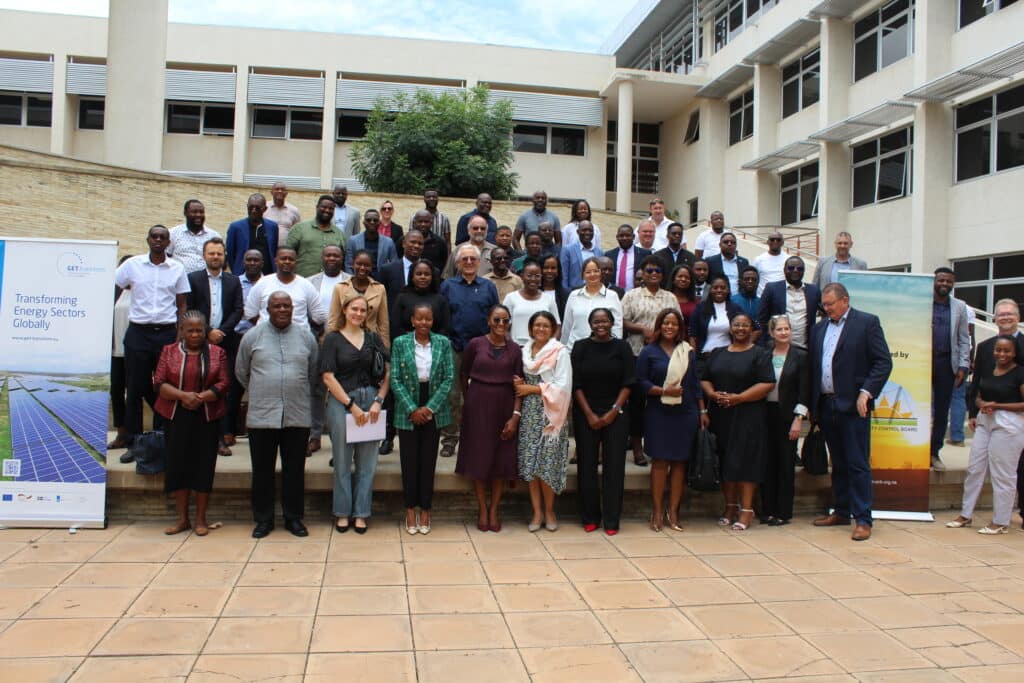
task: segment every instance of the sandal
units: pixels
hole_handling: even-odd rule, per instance
[[[749,528],[750,522],[753,516],[754,510],[750,509],[740,508],[740,518],[749,513],[746,523],[738,520],[732,524],[732,530],[737,531],[743,531]]]
[[[732,504],[726,503],[726,513],[718,518],[718,526],[728,526],[737,520],[735,520],[728,516],[728,509],[732,507],[740,508],[738,504]]]
[[[957,518],[951,521],[947,522],[945,526],[948,528],[957,528],[970,527],[972,523],[972,518],[965,518],[962,516],[958,516]]]
[[[1004,525],[994,527],[986,526],[978,529],[978,534],[989,535],[993,535],[1008,534],[1008,527]]]
[[[165,535],[175,535],[182,532],[190,529],[191,525],[189,521],[185,520],[174,525],[166,528],[164,531]]]

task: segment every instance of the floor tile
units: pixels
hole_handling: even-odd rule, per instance
[[[317,615],[359,615],[408,614],[409,610],[405,586],[334,586],[321,588]]]
[[[599,537],[574,540],[549,541],[544,544],[551,557],[558,560],[614,559],[620,559],[622,555],[621,551],[614,545]]]
[[[0,588],[0,619],[16,619],[30,609],[40,601],[50,592],[50,588],[34,588],[18,587],[16,588]]]
[[[745,603],[753,602],[751,598],[727,580],[719,578],[700,578],[690,579],[683,579],[661,580],[654,582],[655,586],[665,594],[675,605],[680,606],[712,604]]]
[[[127,615],[134,617],[215,617],[219,616],[231,592],[231,587],[166,587],[158,586],[146,589],[132,605]]]
[[[620,534],[611,539],[610,544],[627,557],[635,558],[642,557],[651,557],[666,558],[676,556],[687,556],[691,553],[680,544],[668,537],[658,538],[644,538],[626,537]]]
[[[66,586],[97,587],[140,587],[148,585],[159,573],[165,565],[157,563],[88,563],[83,565],[62,583]]]
[[[843,673],[841,669],[825,655],[800,637],[793,636],[749,638],[722,640],[716,640],[715,644],[721,649],[752,678],[795,678],[810,675],[827,675]]]
[[[410,652],[374,652],[372,653],[345,653],[309,654],[304,683],[336,683],[341,680],[347,683],[416,683],[416,666],[414,654]]]
[[[641,683],[640,677],[619,650],[613,646],[589,646],[552,647],[524,649],[520,651],[532,681],[536,683],[593,683],[597,681],[604,683]]]
[[[106,562],[121,563],[128,562],[161,563],[167,562],[179,548],[181,544],[148,542],[136,540],[126,540],[118,539],[106,545],[92,558],[91,562]]]
[[[807,641],[850,673],[905,669],[926,668],[932,666],[929,661],[900,643],[893,637],[878,631],[850,631],[838,638],[833,634],[811,634],[803,636]]]
[[[985,666],[961,668],[953,670],[955,676],[966,683],[1019,683],[1024,677],[1024,664],[1016,664],[1015,665]]]
[[[0,658],[9,657],[58,657],[87,655],[117,620],[107,618],[82,618],[78,619],[39,619],[31,620],[25,619],[14,622],[0,634]]]
[[[117,622],[92,653],[92,655],[152,655],[155,643],[159,643],[160,654],[196,654],[201,650],[216,622],[214,618],[200,618],[186,619],[170,618],[157,620],[146,618],[124,618]]]
[[[518,651],[510,649],[463,651],[416,651],[416,660],[418,675],[418,683],[449,683],[465,681],[486,681],[486,683],[531,683]]]
[[[513,646],[512,638],[501,614],[491,613],[487,614],[421,614],[412,616],[412,625],[416,650],[465,650],[489,648],[504,648]]]
[[[236,587],[223,609],[222,617],[272,617],[313,615],[317,613],[317,606],[320,593],[320,588],[294,587]]]
[[[215,626],[203,650],[204,654],[230,654],[251,653],[255,654],[278,653],[303,653],[307,651],[313,626],[313,617],[272,617],[250,618],[226,618],[222,617]]]
[[[191,655],[170,655],[164,656],[115,657],[91,657],[86,659],[71,679],[71,683],[108,683],[113,679],[128,681],[150,681],[157,682],[184,681],[192,667],[195,657]]]
[[[397,542],[383,542],[375,544],[347,544],[343,542],[334,542],[330,544],[327,562],[377,561],[386,562],[395,562],[403,560],[403,544]]]
[[[48,657],[44,658],[20,658],[0,660],[0,670],[5,680],[17,682],[33,682],[62,683],[68,680],[74,671],[84,659],[80,657]]]
[[[413,648],[408,615],[361,615],[359,616],[318,616],[313,630],[312,640],[309,645],[309,652],[334,652],[407,651]]]
[[[611,639],[592,612],[580,612],[559,612],[555,613],[535,612],[510,613],[505,616],[516,644],[519,648],[579,645],[610,643]]]
[[[257,655],[200,655],[195,662],[188,680],[191,683],[216,683],[252,681],[272,681],[276,683],[302,683],[306,659],[306,654],[285,654]]]
[[[45,619],[62,618],[120,617],[143,589],[139,587],[117,588],[58,587],[52,591],[25,614],[25,618],[41,618]]]
[[[964,592],[971,589],[930,569],[926,568],[880,567],[867,570],[872,575],[905,594],[910,595],[933,593],[943,593]]]
[[[771,613],[798,634],[819,633],[830,633],[839,634],[846,631],[857,630],[874,630],[874,625],[838,602],[831,600],[804,600],[800,601],[773,603],[770,607]]]
[[[0,541],[0,562],[21,551],[26,548],[26,543],[22,542],[6,542]]]
[[[85,562],[95,555],[104,547],[105,543],[88,542],[78,543],[68,543],[56,542],[46,543],[40,542],[35,544],[26,545],[22,550],[9,557],[5,562],[10,564],[21,563],[78,563]]]
[[[741,540],[756,551],[766,554],[804,552],[810,552],[815,550],[814,546],[796,535],[774,528],[756,525],[750,529],[751,533],[745,533]]]
[[[959,623],[969,625],[1017,617],[1017,611],[1007,604],[1003,596],[995,592],[990,596],[980,593],[960,593],[934,594],[915,596],[915,600],[922,606],[949,617]],[[1002,601],[996,601],[993,597],[999,597]]]
[[[409,543],[404,545],[404,559],[408,562],[417,562],[478,560],[472,543],[468,541],[456,541],[454,542],[422,543]]]
[[[460,585],[487,584],[487,579],[480,563],[476,561],[445,561],[443,562],[410,562],[405,565],[408,585]]]
[[[765,556],[756,554],[730,554],[724,555],[701,556],[702,561],[720,574],[727,577],[736,576],[773,575],[786,573],[786,570]]]
[[[995,566],[1012,565],[1010,564],[1024,565],[1024,550],[1010,547],[1004,544],[988,543],[982,545],[966,546],[960,550],[966,555],[987,565]]]
[[[413,614],[449,614],[472,613],[498,613],[498,605],[489,586],[479,585],[467,586],[409,586],[408,591],[408,611]]]
[[[0,565],[0,585],[7,587],[40,587],[51,588],[57,586],[78,569],[81,565],[77,563],[11,564],[5,563]]]
[[[499,541],[482,541],[474,539],[473,543],[477,557],[482,561],[519,560],[546,560],[551,559],[548,548],[542,543],[536,540],[522,541],[507,541],[503,538]]]
[[[951,673],[937,668],[929,668],[927,669],[897,670],[890,671],[862,672],[858,674],[857,678],[860,683],[958,683],[959,679]]]
[[[913,649],[930,660],[936,665],[945,669],[959,667],[985,665],[1012,664],[1021,662],[1021,658],[973,631],[962,626],[933,627],[891,630],[887,632],[905,645]]]
[[[850,571],[851,567],[825,552],[820,550],[815,550],[810,552],[788,552],[768,553],[767,556],[790,572],[801,574],[809,573]]]
[[[584,560],[560,560],[559,564],[566,575],[573,583],[583,582],[629,580],[643,579],[645,578],[629,560],[623,559],[586,559]]]
[[[498,561],[488,561],[481,563],[490,583],[497,584],[548,583],[553,582],[566,582],[567,578],[558,563],[553,560],[502,560]]]
[[[922,605],[917,599],[906,596],[888,596],[882,597],[843,599],[840,603],[856,612],[882,629],[920,627],[944,625],[954,623],[951,619]]]
[[[306,541],[295,541],[258,543],[248,561],[253,562],[326,562],[328,546],[326,542]]]
[[[323,585],[404,585],[406,573],[403,564],[398,562],[335,562],[326,564],[326,570],[323,575]]]
[[[443,519],[438,521],[432,520],[431,533],[427,535],[420,534],[413,536],[406,534],[403,526],[400,531],[397,523],[393,528],[393,532],[397,538],[400,538],[403,544],[412,543],[419,543],[465,541],[470,539],[464,523]],[[514,536],[510,533],[489,534],[489,537],[502,538]],[[478,533],[474,528],[474,533]]]
[[[223,587],[233,585],[238,579],[245,565],[241,563],[170,563],[165,565],[151,584],[152,586],[173,587]]]
[[[218,542],[212,541],[208,537],[187,541],[171,558],[171,562],[214,562],[218,563],[233,562],[244,562],[248,560],[256,545],[256,542],[240,541],[234,541]]]
[[[238,585],[249,586],[304,586],[309,587],[320,586],[325,578],[325,565],[318,563],[253,563],[244,566],[237,581]],[[328,568],[335,565],[327,564]]]
[[[1024,616],[1013,619],[994,618],[991,622],[970,626],[973,630],[1018,655],[1024,657],[1024,639],[1021,635],[1024,631]]]
[[[738,538],[724,532],[717,534],[700,535],[682,534],[677,539],[680,544],[696,556],[701,558],[711,555],[740,554],[748,554],[753,551],[752,547],[746,544]]]
[[[801,574],[802,578],[818,588],[830,597],[835,599],[872,597],[898,595],[898,591],[876,578],[862,572],[845,572],[841,573],[821,573]]]
[[[740,605],[716,605],[687,607],[681,608],[684,615],[688,618],[711,639],[718,639],[765,636],[790,635],[789,629],[760,605],[744,604]]]
[[[772,576],[741,576],[730,578],[732,582],[758,602],[770,602],[819,599],[826,597],[822,592],[798,576],[784,574]]]
[[[698,558],[691,556],[668,556],[664,557],[634,557],[631,562],[649,579],[673,579],[711,577],[717,577],[718,573]]]
[[[580,582],[575,585],[591,609],[618,609],[667,607],[671,605],[670,601],[649,582],[643,581],[610,581],[606,582]]]
[[[703,639],[707,637],[676,608],[660,608],[658,609],[628,609],[595,611],[595,614],[615,642],[622,643],[674,641]]]
[[[547,583],[545,584],[513,584],[493,585],[492,590],[502,612],[583,610],[587,607],[574,585],[567,583]]]
[[[734,680],[744,678],[744,674],[722,651],[709,641],[703,640],[696,640],[673,643],[645,643],[625,644],[620,647],[630,662],[646,683],[680,683]]]

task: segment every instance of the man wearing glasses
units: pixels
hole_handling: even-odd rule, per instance
[[[468,222],[469,243],[476,247],[480,258],[477,268],[478,274],[482,276],[491,272],[492,267],[490,261],[491,253],[497,246],[487,239],[489,229],[487,221],[481,216],[473,216]],[[459,273],[461,266],[458,255],[458,249],[452,255],[442,274],[442,278],[446,279],[454,277]]]
[[[762,330],[767,330],[769,321],[772,316],[784,314],[789,317],[792,330],[792,343],[803,349],[807,348],[810,330],[815,321],[815,317],[821,302],[821,291],[816,285],[803,282],[806,266],[799,256],[791,256],[784,262],[784,280],[772,283],[765,287],[760,303],[758,319]],[[767,340],[768,335],[764,335],[761,340]]]
[[[439,293],[448,301],[451,312],[451,329],[449,334],[453,352],[455,377],[460,376],[462,353],[469,341],[474,338],[486,334],[489,330],[487,321],[490,310],[499,303],[497,291],[492,282],[478,275],[481,263],[481,250],[471,241],[458,246],[452,258],[458,262],[459,274],[443,281]],[[442,440],[441,457],[453,457],[459,439],[462,404],[461,382],[454,382],[448,397],[453,419],[451,425],[442,429]],[[481,222],[474,227],[482,228],[481,233],[486,235],[486,222]],[[474,226],[469,228],[472,235]]]
[[[784,267],[787,256],[782,250],[784,243],[784,238],[781,232],[774,231],[767,236],[768,250],[755,258],[752,265],[757,268],[759,279],[758,297],[763,296],[765,287],[769,284],[784,280]]]

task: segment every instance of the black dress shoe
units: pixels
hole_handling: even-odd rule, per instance
[[[252,537],[258,539],[268,536],[274,529],[274,522],[258,522],[256,525],[252,533]]]
[[[385,439],[381,444],[379,448],[379,455],[387,455],[393,452],[394,445],[393,442],[393,438],[389,439]]]
[[[308,536],[308,530],[302,522],[303,521],[296,519],[285,520],[285,528],[296,537],[304,537]]]
[[[134,456],[131,450],[129,450],[124,453],[120,455],[119,459],[120,463],[125,464],[129,463],[134,462]]]

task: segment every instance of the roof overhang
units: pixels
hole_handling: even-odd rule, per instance
[[[754,68],[751,64],[737,63],[724,71],[697,91],[697,96],[714,99],[720,99],[726,97],[733,91],[753,78]]]
[[[627,81],[633,83],[634,120],[638,122],[662,122],[688,109],[706,79],[702,76],[691,74],[673,74],[631,69],[617,69],[601,92],[606,101],[610,117],[614,117],[618,107],[619,84]]]
[[[816,19],[802,18],[794,22],[774,36],[769,39],[747,56],[744,61],[751,63],[778,64],[788,55],[818,37],[820,29],[820,21]]]
[[[755,159],[741,166],[743,170],[766,171],[774,171],[817,154],[820,149],[819,143],[809,140],[804,140],[789,144],[771,153]]]
[[[1000,80],[1011,78],[1024,70],[1024,42],[1020,42],[1010,47],[995,53],[979,61],[935,79],[905,94],[906,98],[917,100],[936,102],[945,102],[978,88]]]
[[[898,101],[888,101],[878,106],[831,125],[808,136],[810,140],[825,142],[847,142],[856,138],[887,127],[902,119],[913,115],[916,107],[914,103]]]

